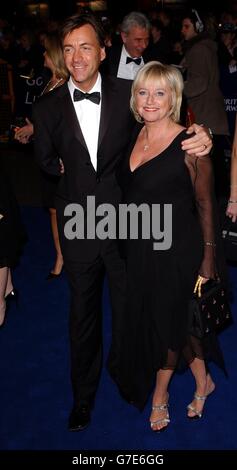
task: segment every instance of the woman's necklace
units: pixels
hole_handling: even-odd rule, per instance
[[[57,87],[57,85],[64,79],[61,78],[59,79],[50,87],[48,91],[52,91],[53,89]]]
[[[50,84],[52,83],[52,79],[50,79],[46,85],[41,93],[41,97],[46,91],[48,92],[52,91],[55,87],[56,88],[63,79],[64,78],[62,78],[58,79],[51,87]]]
[[[144,136],[145,144],[143,146],[143,151],[147,152],[145,151],[149,150],[150,144],[149,146],[148,139],[148,135],[146,130],[144,127]]]

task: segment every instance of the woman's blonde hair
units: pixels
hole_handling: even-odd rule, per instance
[[[173,66],[163,64],[157,61],[151,61],[144,65],[138,72],[133,83],[131,93],[130,103],[130,107],[134,115],[135,119],[139,122],[143,122],[143,121],[137,110],[136,105],[136,93],[139,88],[145,86],[147,82],[157,83],[158,86],[160,86],[160,82],[166,83],[171,91],[171,106],[170,115],[171,119],[175,122],[179,122],[180,116],[180,110],[182,101],[183,83],[183,79],[181,74],[178,69]]]
[[[45,39],[44,45],[48,55],[55,67],[55,74],[57,78],[61,78],[65,80],[67,80],[69,76],[69,73],[65,65],[61,43],[60,38],[57,33],[48,33]]]

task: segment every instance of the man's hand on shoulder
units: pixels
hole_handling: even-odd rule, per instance
[[[212,137],[210,133],[209,129],[204,126],[195,123],[187,129],[187,134],[191,134],[195,133],[195,135],[183,141],[182,142],[182,150],[186,151],[190,155],[196,156],[200,157],[209,155],[213,145],[212,141]]]

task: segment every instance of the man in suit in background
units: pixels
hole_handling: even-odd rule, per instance
[[[98,71],[101,62],[105,56],[103,33],[100,24],[91,13],[67,18],[62,29],[62,39],[65,63],[70,73],[69,81],[54,91],[42,97],[34,106],[35,152],[41,168],[51,174],[61,175],[56,197],[56,206],[61,246],[66,270],[69,281],[71,294],[70,321],[71,372],[74,403],[69,418],[69,430],[76,431],[84,429],[90,423],[90,416],[99,380],[102,363],[102,297],[104,274],[107,273],[111,296],[112,316],[112,346],[110,354],[112,359],[116,360],[116,332],[119,327],[119,319],[125,296],[125,268],[118,252],[116,240],[101,240],[90,235],[91,239],[68,239],[64,232],[64,227],[69,218],[65,215],[71,202],[84,208],[87,221],[91,214],[87,204],[87,196],[95,197],[95,208],[102,203],[119,204],[120,192],[115,176],[115,168],[126,149],[135,123],[129,110],[130,82],[109,77],[102,77]],[[197,134],[183,143],[183,148],[201,155],[206,155],[212,146],[210,137],[202,127],[196,126]]]
[[[151,26],[147,17],[143,14],[139,12],[132,12],[127,15],[124,18],[121,25],[121,44],[112,45],[108,50],[106,59],[102,67],[102,72],[120,78],[130,80],[134,80],[136,74],[141,67],[152,58],[149,54],[147,49],[149,42]]]

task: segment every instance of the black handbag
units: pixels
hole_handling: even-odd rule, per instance
[[[189,333],[193,336],[201,339],[210,333],[222,329],[227,326],[232,322],[232,316],[227,294],[226,290],[223,286],[221,282],[211,280],[202,285],[202,294],[199,298],[195,293],[189,303],[188,320],[189,318]]]

